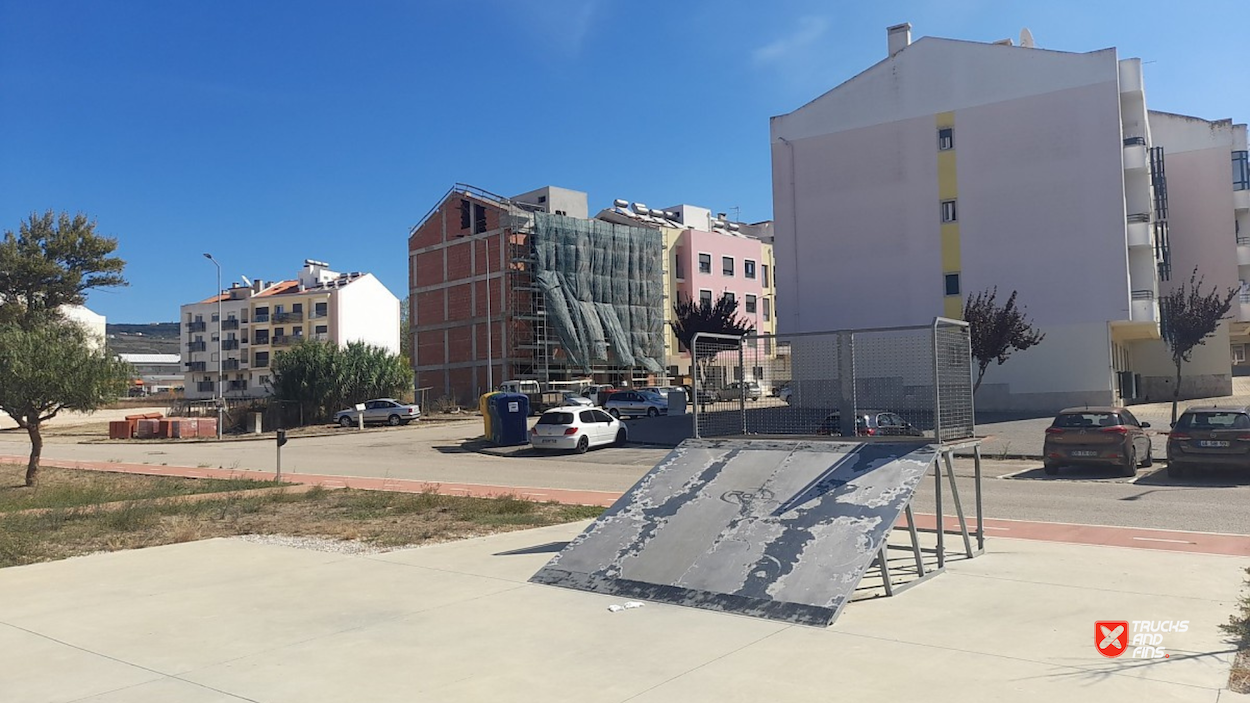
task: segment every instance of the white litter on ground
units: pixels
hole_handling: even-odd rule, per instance
[[[319,537],[263,534],[238,535],[236,539],[255,543],[275,545],[324,552],[355,555],[360,554],[377,554],[391,550],[359,541],[334,539]]]

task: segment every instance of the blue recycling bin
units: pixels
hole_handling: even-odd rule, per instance
[[[498,446],[514,446],[529,444],[529,429],[528,425],[529,409],[529,397],[523,394],[507,393],[496,393],[487,398],[491,417],[491,441]]]

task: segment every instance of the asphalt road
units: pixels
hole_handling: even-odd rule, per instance
[[[476,420],[368,431],[338,430],[328,436],[292,439],[283,450],[283,469],[289,472],[410,479],[423,481],[611,491],[625,491],[666,455],[667,449],[634,447],[597,449],[584,455],[521,456],[505,457],[481,454],[472,449],[482,427]],[[1250,476],[1213,472],[1178,482],[1167,478],[1162,468],[1143,469],[1137,479],[1113,478],[1096,471],[1066,471],[1057,477],[1046,477],[1036,461],[1001,461],[989,458],[983,462],[985,516],[995,518],[1250,534]],[[53,441],[45,445],[44,456],[55,459],[109,461],[272,471],[275,463],[274,441],[240,441],[216,443],[169,443],[111,442],[87,444]],[[960,459],[955,463],[965,510],[972,514],[972,460]],[[0,432],[0,456],[25,456],[30,449],[23,433]],[[915,505],[919,512],[933,512],[933,481],[923,483]]]

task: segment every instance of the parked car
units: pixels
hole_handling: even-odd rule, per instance
[[[1250,470],[1250,406],[1211,406],[1198,408],[1192,407],[1185,410],[1173,426],[1167,441],[1168,477],[1182,477],[1191,469],[1201,466],[1226,467]]]
[[[588,398],[594,399],[598,397],[600,393],[610,393],[615,392],[616,389],[612,386],[607,384],[602,384],[600,385],[591,385],[582,391],[581,395]]]
[[[680,386],[652,386],[639,389],[639,390],[643,391],[656,393],[666,398],[666,400],[670,392],[679,391],[685,393],[687,392],[685,387]]]
[[[923,436],[923,432],[912,425],[895,413],[887,411],[869,411],[856,416],[856,436],[898,436],[919,437]],[[833,413],[826,416],[817,430],[816,434],[830,436],[842,436],[842,430],[840,413]]]
[[[603,406],[606,411],[615,417],[619,418],[623,416],[636,417],[644,415],[651,417],[668,414],[668,407],[667,400],[658,394],[645,391],[617,391],[610,396]]]
[[[719,401],[733,401],[738,400],[744,396],[748,401],[758,401],[762,396],[762,391],[758,382],[754,381],[735,381],[718,390],[715,397]]]
[[[783,389],[789,388],[791,382],[789,380],[778,383],[771,388],[770,395],[774,397],[780,397]]]
[[[1084,407],[1063,409],[1046,430],[1043,451],[1045,473],[1055,475],[1060,467],[1076,465],[1114,466],[1121,476],[1135,476],[1139,465],[1147,468],[1152,465],[1150,436],[1144,431],[1151,425],[1138,421],[1127,409],[1120,407]]]
[[[420,414],[419,406],[412,404],[404,404],[392,398],[368,400],[364,402],[364,422],[368,424],[385,423],[393,426],[404,425],[419,418]],[[353,408],[339,411],[334,417],[334,421],[344,427],[349,427],[357,424],[361,413]]]
[[[569,406],[545,411],[531,430],[531,446],[540,449],[559,449],[572,450],[583,453],[593,446],[622,445],[627,441],[627,430],[620,420],[597,408],[589,408],[582,406]]]
[[[791,403],[793,393],[790,384],[788,383],[778,388],[777,395],[782,401],[788,404]]]
[[[576,406],[581,407],[594,407],[595,401],[588,397],[572,392],[565,392],[562,396],[562,405],[568,407]]]

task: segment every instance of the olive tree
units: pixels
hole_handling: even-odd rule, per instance
[[[276,355],[272,362],[270,386],[276,400],[297,404],[305,418],[317,421],[327,420],[338,410],[367,399],[392,396],[411,389],[413,381],[413,371],[404,358],[381,347],[356,342],[340,347],[333,343],[303,340]]]
[[[42,424],[55,417],[63,410],[94,411],[123,394],[131,376],[131,367],[108,353],[72,321],[50,320],[28,327],[15,324],[0,324],[0,409],[29,434],[31,447],[25,478],[26,486],[36,486],[43,442],[41,434]]]

